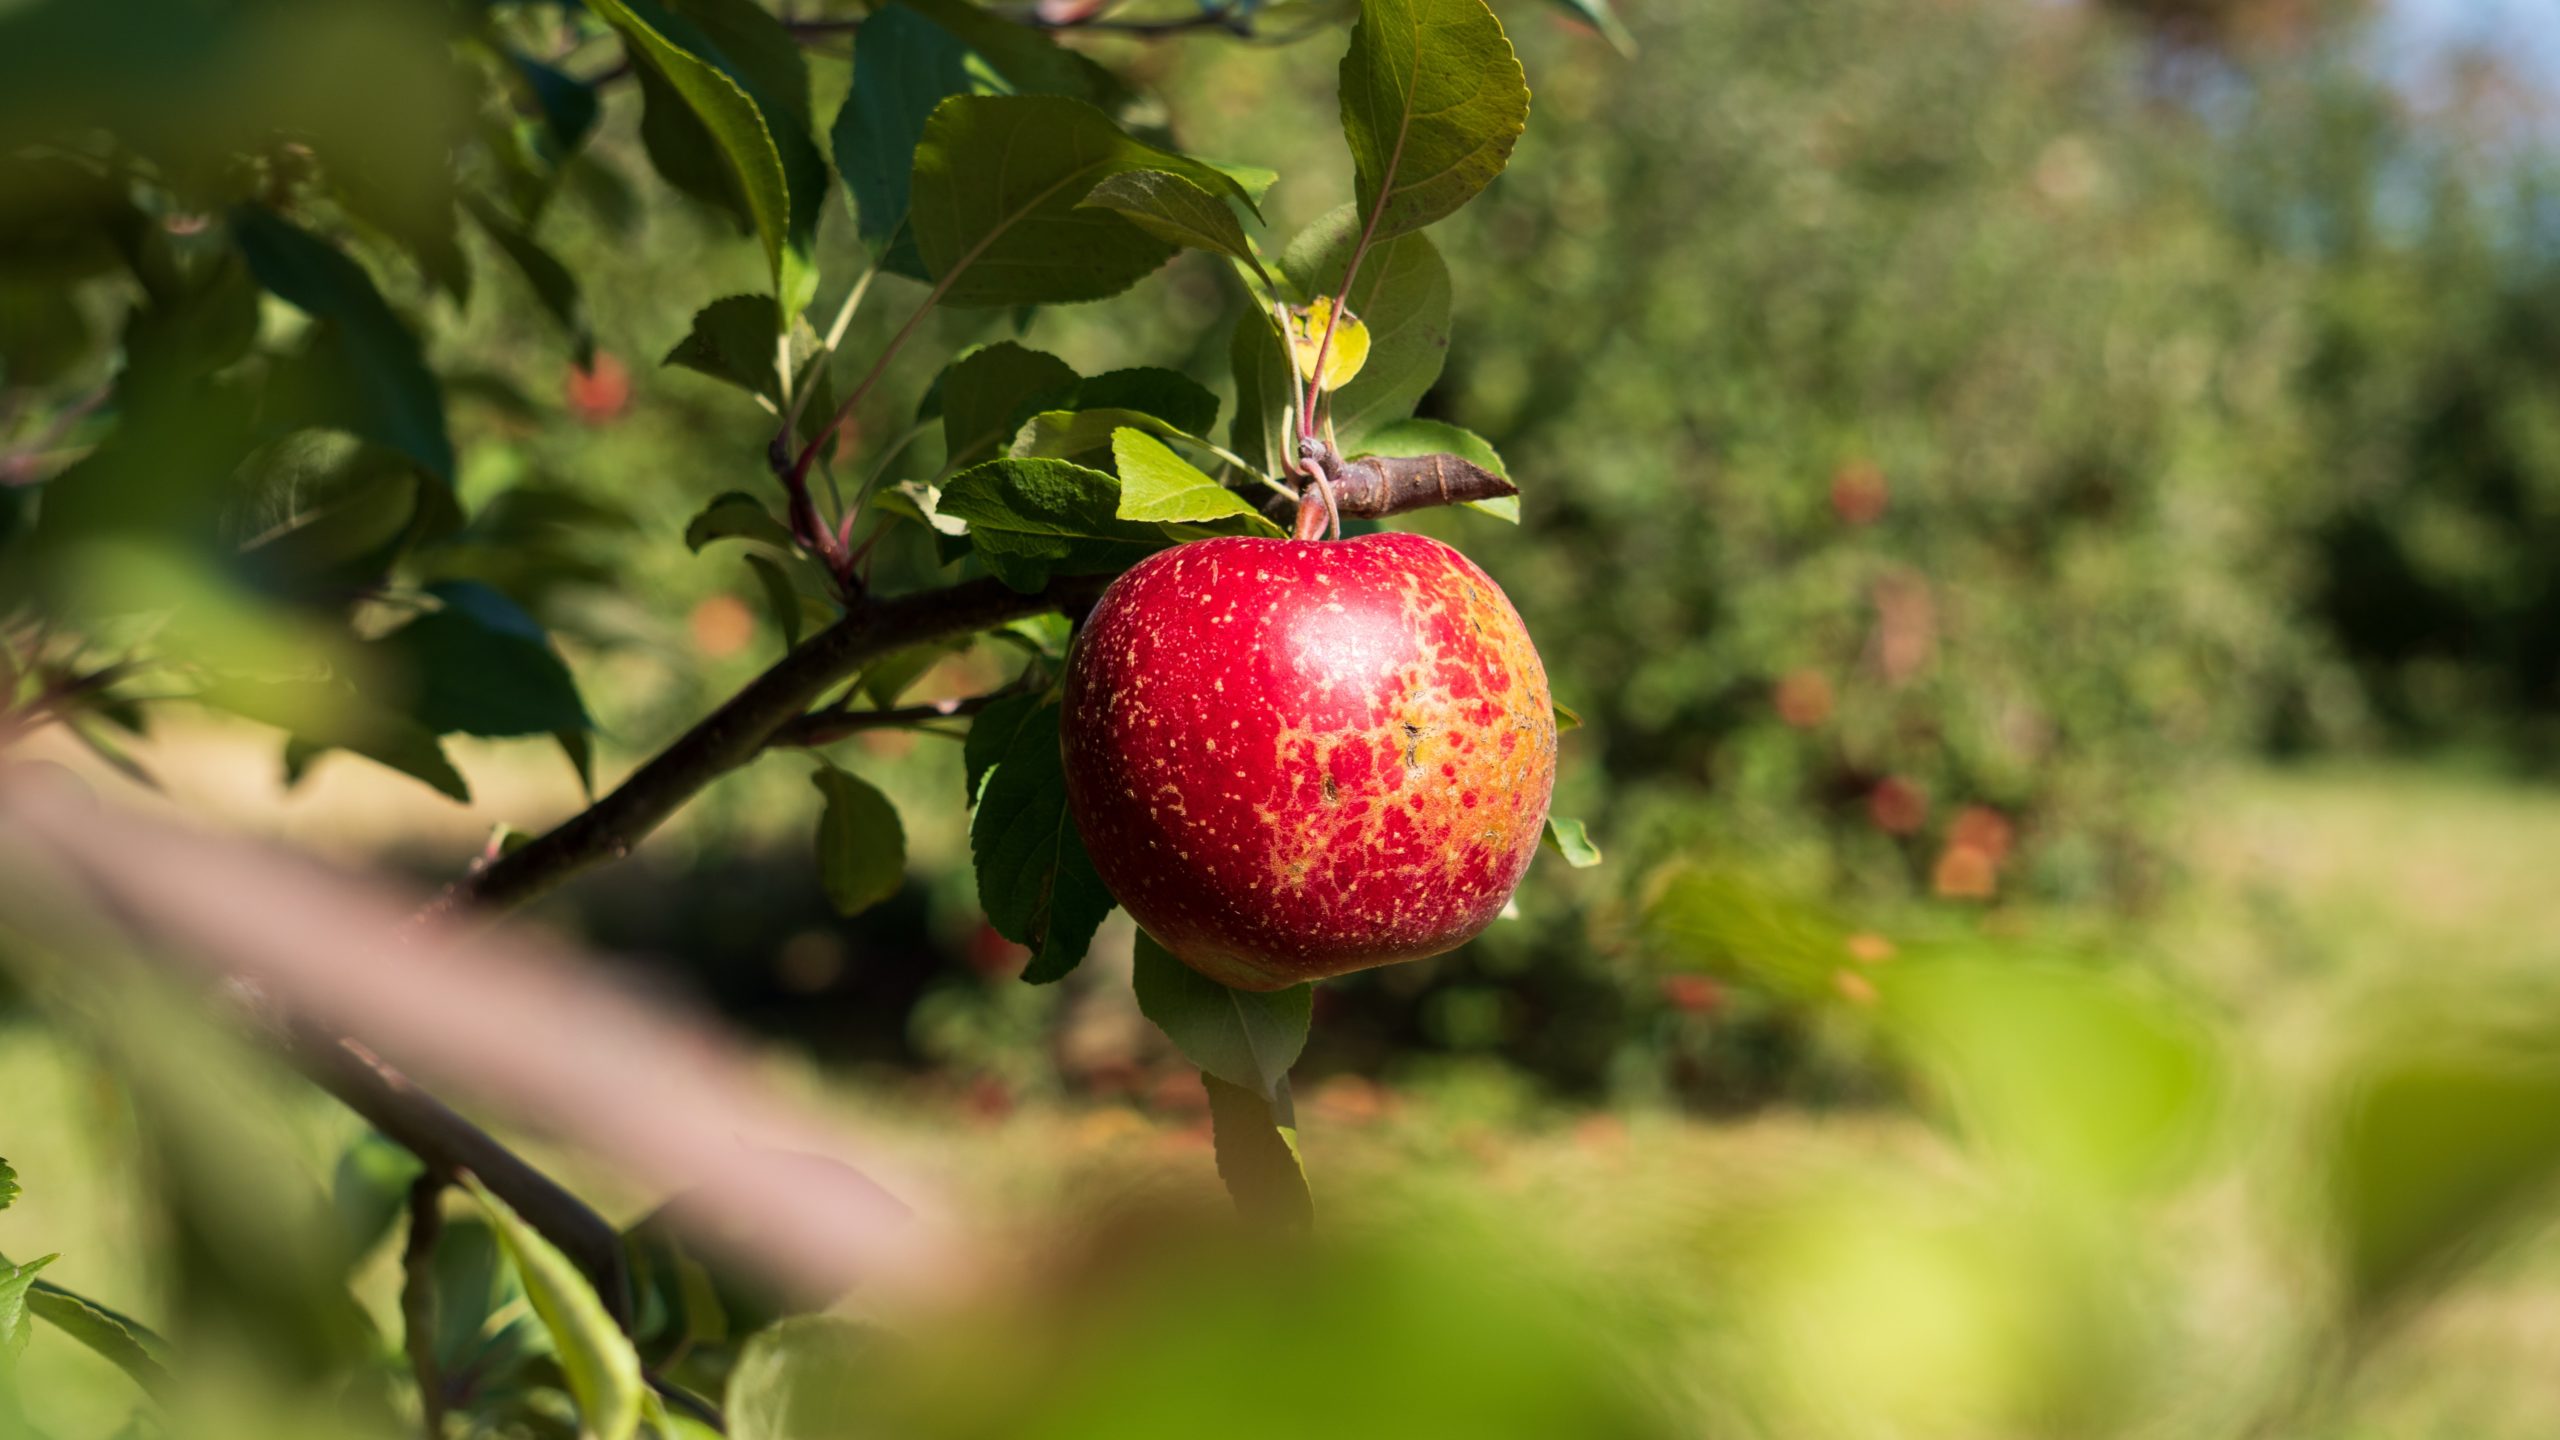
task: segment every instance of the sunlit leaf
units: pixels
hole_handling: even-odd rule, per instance
[[[1590,839],[1583,821],[1551,814],[1547,819],[1543,836],[1543,844],[1562,858],[1570,867],[1578,869],[1590,868],[1602,864],[1602,852]]]
[[[1498,20],[1482,0],[1365,0],[1340,70],[1341,122],[1354,159],[1357,212],[1381,241],[1419,229],[1458,209],[1501,173],[1526,123],[1530,99],[1524,75]]]
[[[1154,522],[1209,522],[1241,517],[1254,529],[1275,537],[1284,533],[1242,498],[1175,454],[1167,445],[1140,430],[1124,428],[1114,432],[1111,443],[1122,488],[1118,514],[1123,519]]]
[[[583,1274],[568,1258],[475,1179],[468,1180],[469,1189],[488,1214],[533,1309],[549,1335],[581,1417],[583,1433],[597,1440],[631,1440],[638,1430],[646,1384],[638,1356]]]

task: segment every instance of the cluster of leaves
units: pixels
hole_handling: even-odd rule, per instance
[[[16,1369],[38,1319],[113,1364],[151,1395],[165,1394],[170,1382],[168,1347],[153,1331],[132,1319],[39,1276],[62,1256],[50,1254],[17,1264],[0,1255],[0,1422],[23,1428]],[[4,1159],[0,1159],[0,1212],[8,1209],[22,1194],[18,1176]]]

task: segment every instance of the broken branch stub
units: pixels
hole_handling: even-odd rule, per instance
[[[1378,518],[1444,505],[1454,505],[1517,495],[1516,485],[1456,455],[1442,453],[1410,457],[1368,457],[1335,466],[1331,475],[1331,495],[1344,517]],[[1325,487],[1309,483],[1302,491],[1295,535],[1301,540],[1319,537],[1331,526]]]

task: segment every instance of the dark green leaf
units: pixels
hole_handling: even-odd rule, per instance
[[[1154,437],[1133,428],[1116,431],[1111,444],[1122,489],[1118,513],[1121,519],[1151,522],[1214,522],[1242,516],[1250,530],[1279,537],[1281,529],[1254,510],[1242,497],[1191,465]]]
[[[793,544],[789,531],[755,495],[732,490],[717,497],[687,524],[684,539],[689,549],[696,552],[718,539],[739,538],[766,544],[788,553]]]
[[[745,1345],[729,1378],[724,1409],[731,1440],[845,1440],[866,1432],[864,1419],[873,1414],[860,1403],[868,1390],[865,1373],[879,1347],[867,1326],[830,1315],[789,1318],[757,1334]]]
[[[1059,358],[1006,341],[971,350],[950,363],[937,383],[946,445],[946,464],[957,469],[1000,452],[1031,414],[1073,394],[1080,383],[1076,372]]]
[[[1095,872],[1067,809],[1059,736],[1059,707],[1055,700],[1024,695],[990,705],[973,724],[965,749],[972,788],[971,846],[981,905],[998,933],[1035,951],[1023,978],[1034,984],[1059,980],[1080,963],[1099,925],[1115,904]]]
[[[1079,382],[1065,408],[1079,410],[1112,409],[1134,410],[1163,421],[1176,430],[1192,436],[1207,436],[1216,422],[1219,402],[1215,393],[1183,373],[1159,367],[1133,367],[1108,372]]]
[[[1312,985],[1302,984],[1267,993],[1236,990],[1198,973],[1142,931],[1136,943],[1133,977],[1139,1007],[1196,1067],[1267,1102],[1276,1100],[1282,1081],[1306,1044],[1312,1013]]]
[[[1339,73],[1342,125],[1354,160],[1357,211],[1381,242],[1419,229],[1458,209],[1500,174],[1525,126],[1530,101],[1525,77],[1498,20],[1482,0],[1365,0]]]
[[[1111,573],[1164,546],[1165,536],[1151,527],[1117,519],[1120,483],[1110,474],[1059,460],[1009,459],[987,462],[955,476],[941,493],[940,512],[968,521],[973,549],[993,575],[1024,593],[1038,590],[1054,574]]]
[[[822,878],[829,900],[840,915],[857,915],[895,894],[904,883],[906,844],[904,830],[894,806],[876,787],[830,764],[822,763],[811,778],[825,801],[817,832],[817,854]]]
[[[1238,408],[1230,429],[1230,449],[1266,476],[1277,477],[1287,473],[1287,461],[1295,455],[1295,441],[1288,428],[1288,411],[1296,396],[1295,372],[1281,336],[1270,316],[1249,308],[1238,316],[1230,341],[1230,363],[1238,394]]]
[[[786,642],[786,651],[798,648],[802,630],[802,613],[799,595],[781,566],[768,556],[750,553],[745,558],[765,597],[768,609]]]
[[[647,97],[652,117],[662,117],[652,158],[664,161],[659,147],[677,144],[684,132],[662,102],[667,97],[679,98],[691,120],[711,138],[763,247],[776,290],[786,307],[771,317],[772,333],[779,334],[788,313],[796,313],[786,269],[793,264],[794,208],[783,155],[766,120],[744,87],[712,60],[686,50],[643,19],[629,0],[591,0],[590,9],[621,33],[646,84],[662,88]],[[703,170],[691,161],[679,160],[670,181],[686,187],[689,176],[698,184]]]
[[[1221,1177],[1246,1220],[1286,1230],[1303,1230],[1313,1223],[1313,1205],[1282,1081],[1278,1098],[1269,1098],[1205,1071],[1201,1075],[1209,1097],[1215,1159]]]
[[[933,643],[906,647],[870,663],[861,672],[859,685],[863,694],[879,707],[893,706],[914,683],[960,646],[944,643]]]
[[[1435,420],[1408,419],[1379,426],[1353,447],[1352,459],[1364,456],[1413,457],[1434,454],[1453,454],[1505,480],[1511,479],[1505,463],[1488,441],[1460,427]],[[1520,497],[1513,495],[1468,503],[1467,507],[1518,524]]]
[[[584,729],[565,729],[555,733],[554,738],[579,779],[582,792],[591,803],[595,797],[593,743],[589,732]]]
[[[667,354],[662,363],[687,368],[721,379],[779,404],[778,343],[770,297],[740,294],[715,301],[696,313],[687,336]]]
[[[509,55],[548,130],[551,156],[557,161],[577,149],[594,126],[600,107],[594,88],[551,67],[519,54]]]
[[[946,99],[932,112],[917,150],[911,184],[912,220],[919,251],[947,303],[966,306],[1004,306],[1096,300],[1118,293],[1159,267],[1176,248],[1108,209],[1080,209],[1078,203],[1103,178],[1133,170],[1160,170],[1182,175],[1217,193],[1243,194],[1236,182],[1205,164],[1139,143],[1122,132],[1106,115],[1079,101],[1044,95],[962,96]]]
[[[0,1159],[0,1210],[6,1210],[22,1193],[15,1171],[4,1159]]]
[[[1349,308],[1368,326],[1372,349],[1360,373],[1331,397],[1331,412],[1341,444],[1356,450],[1376,430],[1405,419],[1438,378],[1445,363],[1450,336],[1451,287],[1448,269],[1427,236],[1411,235],[1375,247],[1364,262],[1349,296]],[[1319,219],[1293,239],[1282,258],[1283,271],[1304,296],[1329,296],[1337,293],[1358,240],[1358,216],[1345,206]]]
[[[453,477],[453,455],[438,384],[427,368],[417,340],[389,307],[362,268],[336,249],[265,210],[245,206],[233,213],[233,230],[252,273],[261,286],[318,321],[324,334],[307,377],[318,388],[312,407],[340,427],[401,452],[450,484]]]
[[[1272,283],[1228,202],[1180,175],[1151,170],[1126,172],[1107,178],[1091,190],[1081,205],[1115,210],[1140,228],[1171,244],[1225,255],[1248,267],[1268,285]]]
[[[953,94],[1003,93],[1011,89],[953,33],[904,4],[882,5],[864,21],[855,52],[852,85],[832,131],[835,163],[856,205],[858,231],[884,270],[918,279],[929,279],[909,225],[909,194],[916,147],[934,107]]]
[[[577,278],[546,248],[533,238],[529,228],[515,224],[491,203],[473,195],[464,202],[479,224],[525,279],[544,310],[556,320],[571,340],[574,357],[582,369],[592,364],[594,344]]]
[[[1543,839],[1544,845],[1559,855],[1570,867],[1578,869],[1594,867],[1602,863],[1602,852],[1589,838],[1583,821],[1551,815],[1547,818]]]
[[[474,1179],[467,1179],[468,1187],[488,1213],[534,1311],[549,1334],[579,1412],[583,1433],[595,1440],[629,1440],[637,1433],[646,1385],[638,1356],[580,1270],[563,1254]]]
[[[414,686],[410,713],[431,733],[507,737],[590,727],[573,678],[537,622],[501,592],[475,581],[448,581],[427,588],[443,607],[408,623],[379,642],[380,651],[402,669]]]

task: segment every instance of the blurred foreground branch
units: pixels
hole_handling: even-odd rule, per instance
[[[81,899],[163,954],[248,983],[302,1025],[353,1038],[302,1048],[321,1084],[442,1174],[468,1170],[581,1265],[612,1304],[624,1288],[619,1235],[608,1221],[406,1078],[407,1069],[455,1087],[677,1199],[670,1212],[711,1250],[750,1266],[787,1294],[818,1301],[860,1282],[874,1298],[932,1302],[963,1284],[964,1257],[948,1243],[920,1181],[892,1176],[832,1123],[766,1085],[724,1036],[618,987],[590,959],[557,944],[416,922],[414,905],[394,892],[237,839],[209,836],[111,807],[39,768],[0,773],[0,894],[16,919]]]

